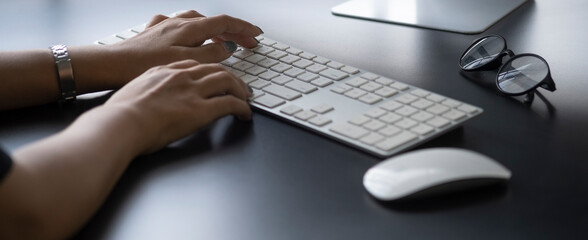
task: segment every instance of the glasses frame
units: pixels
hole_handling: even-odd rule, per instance
[[[485,71],[498,69],[495,81],[496,86],[501,93],[511,96],[520,96],[526,94],[524,101],[526,103],[532,102],[534,98],[536,89],[540,87],[552,92],[556,90],[555,82],[551,76],[550,67],[545,59],[538,55],[530,53],[526,53],[515,55],[513,51],[508,48],[505,38],[499,35],[488,35],[474,40],[471,45],[467,48],[460,57],[458,63],[461,70],[466,72]],[[499,85],[499,76],[503,69],[513,61],[522,57],[534,57],[543,62],[547,68],[547,73],[545,77],[534,86],[525,91],[517,93],[505,92]],[[482,41],[492,37],[497,37],[503,41],[504,45],[503,49],[490,61],[482,65],[472,69],[464,69],[461,62],[464,57],[474,46]],[[510,57],[507,61],[503,63],[503,58],[506,56]]]

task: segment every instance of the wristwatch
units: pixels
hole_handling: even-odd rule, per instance
[[[55,62],[58,75],[58,80],[61,94],[60,101],[63,102],[71,102],[76,100],[76,89],[75,82],[73,76],[73,71],[70,57],[69,56],[67,48],[65,45],[55,45],[50,48],[53,54]]]

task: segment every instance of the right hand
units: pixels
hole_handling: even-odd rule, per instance
[[[200,64],[193,60],[184,60],[166,65],[151,68],[118,91],[105,103],[104,107],[118,107],[133,116],[137,125],[142,129],[141,136],[137,136],[137,140],[142,142],[142,153],[155,151],[205,126],[218,118],[228,115],[234,115],[240,119],[247,120],[251,118],[251,110],[246,100],[252,95],[244,82],[218,64]]]

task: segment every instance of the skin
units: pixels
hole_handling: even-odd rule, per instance
[[[194,11],[189,11],[172,18],[159,15],[153,17],[145,31],[134,37],[111,46],[85,46],[69,48],[78,94],[109,89],[121,88],[106,103],[83,114],[64,130],[54,135],[16,150],[12,155],[14,163],[10,172],[0,184],[0,239],[62,239],[72,235],[95,213],[132,160],[138,155],[153,152],[209,124],[220,117],[232,115],[244,120],[251,119],[251,112],[246,99],[251,96],[246,84],[216,63],[231,56],[223,41],[233,41],[245,47],[253,47],[258,44],[254,37],[262,33],[260,29],[245,21],[227,16],[205,17]],[[0,90],[0,109],[11,109],[53,102],[59,98],[59,88],[53,58],[48,49],[0,53],[0,77],[3,86]],[[214,43],[202,46],[206,39],[213,39]]]

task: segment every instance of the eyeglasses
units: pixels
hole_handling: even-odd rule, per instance
[[[551,76],[549,67],[545,59],[535,54],[528,53],[515,55],[511,50],[507,49],[506,41],[503,37],[496,35],[491,35],[479,39],[473,42],[473,44],[467,48],[460,58],[459,65],[463,71],[477,71],[492,70],[499,68],[496,78],[496,86],[502,93],[512,96],[518,96],[526,94],[525,103],[529,103],[533,101],[535,92],[537,87],[543,88],[552,92],[556,90],[556,86]],[[503,64],[502,61],[503,57],[507,55],[511,58]]]

